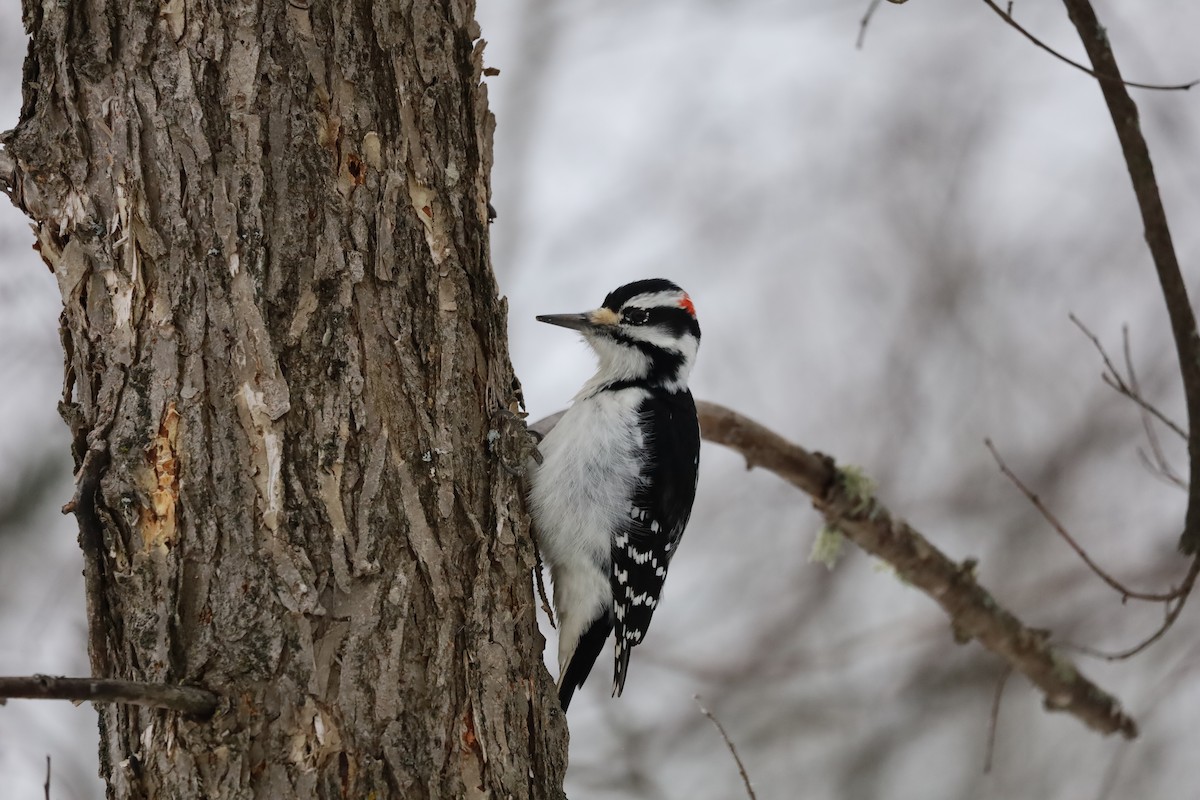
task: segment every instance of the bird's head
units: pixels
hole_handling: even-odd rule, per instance
[[[701,334],[693,304],[687,293],[671,281],[660,279],[647,279],[627,284],[609,293],[600,308],[583,313],[537,316],[539,321],[580,331],[599,357],[599,370],[592,383],[606,384],[627,381],[637,381],[674,390],[685,388],[697,351]]]

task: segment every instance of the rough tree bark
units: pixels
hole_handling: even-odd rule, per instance
[[[3,137],[4,188],[35,223],[38,247],[61,287],[66,368],[62,411],[73,432],[79,489],[73,502],[86,566],[91,659],[95,676],[204,686],[223,697],[211,720],[116,703],[100,706],[101,766],[110,798],[561,797],[566,731],[542,657],[529,580],[532,558],[516,479],[499,467],[490,415],[518,400],[506,346],[506,311],[490,272],[487,225],[492,122],[481,81],[482,47],[471,1],[344,4],[93,0],[47,3],[24,0],[24,21],[31,36],[20,124]]]

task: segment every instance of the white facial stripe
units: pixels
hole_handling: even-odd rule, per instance
[[[640,307],[644,308],[667,307],[681,307],[679,302],[683,299],[684,293],[680,291],[661,291],[663,292],[647,293],[635,296],[625,303],[624,307]]]

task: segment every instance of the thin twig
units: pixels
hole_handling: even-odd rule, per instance
[[[752,800],[757,800],[747,771],[734,745],[720,721],[703,705],[701,696],[697,694],[693,696],[701,713],[713,723],[722,737],[730,753],[735,761],[744,784],[748,797]]]
[[[49,754],[46,755],[46,774],[44,784],[44,796],[45,800],[50,800],[51,774],[51,758]]]
[[[1006,666],[999,679],[994,693],[989,720],[987,747],[983,770],[984,774],[989,774],[992,768],[998,724],[998,720],[1003,694],[1008,680],[1012,673],[1012,666]]]
[[[1182,84],[1171,85],[1142,83],[1123,80],[1118,73],[1103,74],[1069,58],[1046,44],[1017,22],[1011,15],[1011,4],[1009,13],[1001,8],[992,0],[982,0],[985,4],[1001,17],[1007,24],[1015,29],[1036,46],[1050,54],[1057,59],[1085,73],[1102,82],[1115,82],[1126,86],[1150,90],[1171,91],[1185,91],[1200,83],[1200,79],[1195,80]]]
[[[1143,406],[1141,410],[1141,421],[1155,461],[1151,468],[1151,472],[1171,484],[1186,491],[1188,487],[1186,481],[1177,475],[1167,460],[1153,422],[1154,416],[1151,410]],[[1131,352],[1129,329],[1128,325],[1122,325],[1123,351],[1129,385],[1134,395],[1143,397]],[[1138,452],[1144,461],[1150,461],[1139,448]]]
[[[1104,383],[1139,406],[1143,427],[1153,455],[1153,460],[1139,447],[1136,452],[1146,469],[1161,480],[1184,490],[1188,489],[1187,482],[1177,475],[1166,458],[1152,420],[1157,419],[1186,441],[1187,437],[1181,427],[1145,399],[1139,384],[1131,353],[1128,325],[1123,326],[1123,351],[1128,379],[1122,377],[1095,333],[1073,314],[1068,314],[1069,318],[1092,343],[1104,363],[1106,370],[1101,376]]]
[[[41,675],[15,677],[0,677],[0,700],[13,698],[36,699],[60,699],[78,702],[117,703],[171,709],[199,718],[209,717],[217,708],[219,697],[211,691],[195,687],[106,679],[56,677]]]
[[[1196,338],[1197,325],[1172,239],[1148,147],[1142,133],[1138,110],[1122,81],[1100,80],[1099,84],[1115,128],[1143,221],[1144,237],[1152,257],[1169,316],[1184,390],[1187,412],[1190,489],[1184,527],[1179,544],[1181,551],[1190,554],[1200,553],[1200,339]],[[1094,69],[1099,73],[1120,77],[1120,72],[1106,31],[1100,23],[1089,0],[1063,0]]]
[[[867,30],[872,17],[883,0],[871,0],[865,13],[861,20],[858,35],[856,42],[856,49],[862,50]]]
[[[1186,492],[1188,488],[1187,482],[1177,475],[1171,467],[1166,463],[1161,450],[1156,449],[1157,439],[1151,439],[1151,446],[1153,453],[1153,459],[1140,446],[1135,451],[1141,463],[1151,475],[1169,485]]]
[[[1027,487],[1002,459],[990,438],[985,438],[984,443],[992,455],[1003,475],[1023,494],[1042,516],[1098,577],[1122,595],[1124,599],[1134,599],[1150,602],[1165,602],[1177,599],[1180,595],[1179,588],[1168,593],[1149,593],[1132,590],[1113,577],[1096,563],[1034,492]]]
[[[1188,436],[1181,426],[1174,422],[1155,406],[1147,401],[1133,382],[1127,383],[1115,366],[1099,339],[1084,323],[1072,313],[1067,316],[1092,343],[1102,359],[1107,370],[1101,377],[1108,386],[1135,403],[1145,412],[1149,413],[1174,432],[1183,440],[1187,442]],[[1128,350],[1128,343],[1126,338],[1126,358],[1132,378],[1132,365]]]
[[[534,541],[536,568],[536,587],[543,608],[550,620],[552,627],[556,627],[554,615],[545,590],[542,573],[542,561],[535,537]],[[527,426],[528,431],[539,439],[544,438],[561,418],[565,411],[560,411]]]
[[[554,612],[548,599],[543,579],[543,563],[536,537],[534,537],[533,542],[534,546],[535,564],[535,583],[538,594],[543,610],[546,614],[552,628],[557,629]]]
[[[1180,586],[1171,593],[1175,598],[1164,606],[1164,621],[1156,631],[1136,645],[1125,650],[1113,653],[1089,647],[1076,645],[1071,648],[1081,653],[1110,662],[1126,660],[1139,654],[1161,639],[1176,622],[1200,575],[1200,559],[1194,559],[1188,572]]]

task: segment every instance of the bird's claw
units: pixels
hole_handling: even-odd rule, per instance
[[[490,420],[491,424],[488,434],[489,449],[498,460],[502,469],[516,477],[522,477],[526,474],[530,458],[537,464],[542,464],[542,456],[538,448],[542,437],[528,428],[525,421],[527,415],[522,412],[515,412],[501,406],[492,415]]]

